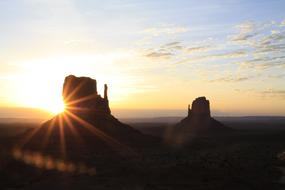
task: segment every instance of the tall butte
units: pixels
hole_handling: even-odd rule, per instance
[[[223,132],[231,131],[231,129],[220,122],[211,117],[210,106],[210,102],[204,97],[198,97],[192,102],[192,106],[188,105],[188,113],[187,117],[182,120],[175,126],[176,132],[177,132],[181,135],[186,136],[191,135],[195,135],[200,134],[198,135],[209,134],[215,134]]]
[[[120,153],[130,152],[130,149],[150,143],[157,140],[152,137],[143,134],[129,126],[121,122],[112,115],[109,105],[108,94],[108,88],[106,84],[104,86],[104,94],[102,98],[98,93],[96,80],[88,77],[78,77],[71,75],[66,77],[64,81],[62,95],[64,99],[66,107],[65,112],[57,115],[44,123],[39,127],[27,132],[23,137],[21,142],[19,144],[20,148],[38,151],[51,154],[73,157],[82,157],[82,155],[88,155],[93,152],[97,154],[108,151]]]
[[[65,102],[66,108],[67,111],[75,114],[83,116],[87,116],[99,114],[104,115],[110,115],[111,111],[109,106],[108,93],[108,88],[106,84],[104,86],[104,95],[103,99],[99,93],[98,95],[97,86],[97,81],[88,77],[76,77],[72,75],[66,77],[63,86],[63,98]]]

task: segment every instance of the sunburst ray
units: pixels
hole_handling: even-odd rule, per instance
[[[81,102],[93,99],[95,96],[96,98],[96,94],[93,94],[89,95],[83,97],[75,99],[77,100],[68,101],[66,104],[66,105],[69,109],[70,107],[71,106],[75,104],[77,104]]]
[[[38,131],[39,133],[40,128],[41,130],[43,126],[41,125],[31,130],[27,135],[23,137],[24,138],[20,140],[20,144],[18,146],[21,148],[27,144],[32,138],[32,136],[33,138]]]
[[[57,117],[54,117],[48,125],[47,133],[45,135],[44,139],[43,139],[41,148],[43,151],[46,147],[49,141],[50,136],[52,133],[53,128],[54,130],[54,126],[57,120]]]
[[[105,142],[110,146],[116,150],[117,151],[122,151],[134,154],[135,155],[137,155],[138,154],[129,147],[121,143],[115,139],[105,133],[99,129],[95,126],[88,122],[78,116],[67,110],[66,109],[66,113],[71,117],[78,122],[84,127],[87,129],[93,134]]]
[[[61,153],[64,158],[66,157],[66,147],[65,138],[64,127],[62,115],[59,115],[59,131],[60,143],[60,147]]]
[[[78,143],[83,144],[84,142],[82,138],[74,125],[71,121],[69,117],[64,113],[63,116],[63,118],[66,122],[68,128],[69,126],[69,128],[71,132],[74,136],[75,138]]]
[[[68,104],[67,102],[69,102],[70,98],[73,98],[71,97],[75,95],[74,94],[78,92],[82,87],[86,81],[83,81],[73,89],[68,96],[65,96],[67,90],[68,92],[69,92],[70,84],[69,85],[68,83],[66,88],[64,88],[66,91],[63,92],[65,98],[64,99],[65,103]]]

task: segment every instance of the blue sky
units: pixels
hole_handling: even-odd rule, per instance
[[[216,0],[206,1],[193,1],[189,0],[179,1],[132,1],[128,0],[118,1],[113,0],[107,1],[72,1],[62,0],[58,1],[36,0],[0,0],[1,8],[0,19],[2,31],[1,40],[7,43],[12,39],[18,36],[18,28],[26,35],[32,34],[38,31],[31,31],[32,24],[45,26],[51,30],[54,26],[58,32],[65,28],[79,30],[76,26],[82,26],[82,22],[87,23],[89,28],[92,28],[95,34],[106,39],[111,29],[116,29],[116,34],[112,33],[112,38],[121,35],[127,38],[135,36],[137,30],[166,24],[182,26],[186,26],[203,33],[192,36],[204,38],[206,35],[213,36],[211,35],[219,36],[227,33],[232,25],[246,21],[268,22],[272,20],[281,22],[284,18],[284,1],[243,1],[237,0],[220,1]],[[100,24],[98,28],[96,24]]]
[[[19,106],[44,108],[52,104],[59,104],[62,82],[65,75],[72,73],[78,75],[88,75],[111,85],[111,103],[114,108],[173,109],[182,109],[197,96],[205,95],[211,100],[213,109],[218,113],[229,113],[235,115],[285,115],[285,109],[285,53],[285,1],[277,0],[273,1],[219,0],[198,1],[186,0],[159,0],[155,1],[113,0],[106,1],[86,0],[0,0],[0,24],[1,28],[0,41],[0,86],[2,90],[0,97],[0,107]],[[36,92],[32,91],[41,86]],[[31,95],[36,97],[30,100]],[[175,88],[175,97],[173,93]]]

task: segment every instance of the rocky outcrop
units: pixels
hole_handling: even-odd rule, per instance
[[[174,140],[179,143],[183,143],[186,142],[194,136],[209,135],[216,134],[220,134],[224,132],[228,132],[233,130],[211,117],[210,110],[210,102],[204,97],[198,97],[192,102],[192,106],[191,109],[189,104],[188,107],[188,114],[186,118],[182,119],[179,123],[174,126],[174,131],[172,136],[171,137],[172,140]]]
[[[30,150],[43,151],[47,154],[47,151],[55,155],[67,155],[70,157],[80,157],[85,154],[95,153],[100,154],[107,151],[112,151],[107,155],[111,156],[115,153],[130,153],[133,147],[146,145],[154,141],[157,142],[156,138],[151,137],[143,134],[129,126],[121,122],[112,115],[109,105],[108,94],[108,88],[106,84],[104,86],[104,96],[102,97],[98,93],[96,80],[86,77],[78,77],[71,75],[65,78],[63,89],[63,96],[66,106],[66,111],[57,115],[50,120],[42,124],[40,127],[30,131],[25,134],[23,139],[27,139],[24,143],[20,143],[22,148]]]
[[[195,99],[192,103],[192,109],[190,109],[190,104],[188,107],[188,117],[191,117],[192,115],[201,117],[202,116],[206,117],[210,117],[210,105],[209,100],[208,100],[204,97],[199,97]]]
[[[111,114],[107,92],[108,87],[105,83],[104,87],[104,95],[103,99],[99,93],[98,95],[97,88],[97,81],[88,77],[76,77],[72,75],[71,75],[67,77],[66,77],[64,82],[63,89],[63,98],[65,102],[66,108],[69,111],[76,114],[96,113],[107,114]]]

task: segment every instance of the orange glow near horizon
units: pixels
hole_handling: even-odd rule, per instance
[[[283,97],[275,93],[275,90],[251,90],[246,86],[249,90],[242,91],[236,86],[229,82],[218,81],[216,82],[207,82],[208,79],[202,77],[195,79],[183,80],[166,75],[162,76],[154,75],[145,71],[152,63],[134,53],[121,51],[119,52],[102,54],[98,53],[93,55],[88,54],[53,56],[42,58],[22,61],[18,60],[17,64],[21,65],[21,69],[5,82],[5,86],[10,87],[3,90],[2,99],[0,97],[0,107],[16,107],[35,108],[47,111],[54,115],[64,111],[64,103],[62,99],[62,86],[64,78],[71,74],[78,76],[88,76],[98,81],[98,91],[102,93],[104,83],[108,84],[110,90],[109,95],[110,105],[113,110],[120,109],[139,109],[182,110],[197,97],[202,96],[206,96],[211,102],[213,113],[221,113],[227,115],[281,115],[285,113],[284,102],[279,100]],[[123,117],[133,117],[131,110]],[[166,115],[162,112],[155,115],[158,116]],[[137,113],[135,117],[145,117]],[[254,85],[259,86],[257,82],[253,82]],[[139,70],[142,65],[146,67]],[[202,75],[208,76],[206,72]]]
[[[21,69],[16,77],[12,78],[9,82],[10,89],[8,98],[4,101],[0,101],[0,106],[7,104],[8,106],[19,107],[39,108],[47,111],[53,114],[57,114],[64,111],[64,103],[62,99],[62,85],[65,77],[71,74],[78,76],[88,76],[101,82],[97,85],[99,93],[105,83],[112,86],[112,101],[118,101],[125,95],[131,93],[132,90],[124,86],[125,90],[122,86],[130,83],[134,83],[134,80],[129,80],[129,75],[117,71],[118,66],[114,63],[117,61],[130,56],[125,52],[117,52],[119,53],[99,54],[94,54],[70,55],[54,56],[36,59],[24,60],[17,61],[17,64],[21,64]],[[81,62],[87,64],[82,68]],[[107,66],[102,67],[102,64]]]

